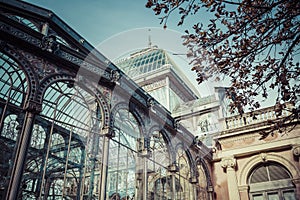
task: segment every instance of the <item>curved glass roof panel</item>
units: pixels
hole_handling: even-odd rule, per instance
[[[133,54],[128,58],[117,62],[117,66],[124,70],[125,73],[132,77],[147,73],[158,69],[163,67],[166,64],[172,64],[172,62],[169,58],[164,50],[155,48],[148,48]]]
[[[55,124],[61,127],[63,127],[84,137],[92,131],[98,132],[100,128],[100,117],[96,113],[99,108],[94,97],[90,94],[81,88],[76,86],[70,88],[67,83],[58,82],[51,85],[47,90],[44,96],[42,115],[43,117],[51,119],[55,119]]]

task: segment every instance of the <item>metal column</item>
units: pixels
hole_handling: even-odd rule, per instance
[[[41,105],[35,102],[29,102],[27,108],[26,114],[25,114],[23,126],[21,131],[16,150],[16,152],[14,160],[14,164],[12,168],[11,177],[8,187],[6,198],[8,200],[13,200],[17,199],[19,191],[23,173],[23,171],[25,164],[27,152],[30,145],[30,141],[32,133],[32,130],[36,113],[42,112],[41,111]]]
[[[101,166],[100,181],[100,193],[99,200],[105,200],[106,198],[106,190],[107,178],[108,164],[109,150],[109,146],[110,138],[114,136],[114,135],[111,129],[107,127],[103,129],[103,136],[104,134],[103,143],[102,162]]]

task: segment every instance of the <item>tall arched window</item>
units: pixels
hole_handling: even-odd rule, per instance
[[[10,174],[10,170],[14,164],[14,160],[15,154],[14,150],[18,142],[17,142],[23,125],[24,115],[23,109],[25,101],[28,91],[28,84],[25,73],[23,71],[21,66],[7,55],[0,52],[0,159],[0,199],[5,199],[5,191],[8,186],[11,175]]]
[[[176,174],[176,178],[177,177],[179,181],[180,188],[181,189],[176,192],[176,199],[185,200],[190,200],[195,199],[193,189],[194,186],[190,183],[191,173],[191,169],[187,155],[185,151],[181,148],[180,147],[177,151],[176,161],[178,164],[179,170]]]
[[[167,147],[167,144],[162,133],[158,131],[154,131],[150,139],[150,143],[149,148],[150,148],[151,156],[148,162],[148,199],[171,199],[172,186],[171,183],[172,178],[170,173],[168,171],[168,167],[170,164],[170,156],[169,151]]]
[[[85,198],[90,199],[98,196],[98,192],[99,177],[101,158],[101,142],[100,132],[102,124],[102,117],[100,105],[96,99],[95,95],[89,92],[85,88],[70,84],[67,82],[55,82],[48,87],[43,97],[43,108],[41,113],[36,116],[32,131],[32,135],[27,157],[25,170],[22,182],[22,190],[20,199],[78,199]]]
[[[277,163],[273,162],[267,162],[257,165],[252,171],[248,179],[249,185],[250,186],[249,195],[251,200],[296,200],[295,187],[292,181],[292,177],[288,171],[285,167]]]
[[[204,164],[198,164],[197,167],[199,176],[198,177],[197,194],[198,194],[197,199],[200,200],[206,200],[208,199],[207,188],[207,183],[208,183],[205,171],[203,165]]]
[[[126,199],[130,199],[137,195],[137,192],[143,190],[139,186],[138,174],[142,169],[137,159],[137,148],[138,142],[141,138],[140,130],[139,125],[133,114],[126,109],[120,107],[114,115],[114,127],[115,137],[112,138],[110,142],[109,153],[108,174],[107,177],[107,192],[106,197],[109,199],[116,199],[121,198]]]

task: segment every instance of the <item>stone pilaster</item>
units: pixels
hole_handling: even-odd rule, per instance
[[[295,156],[298,160],[298,171],[300,167],[300,145],[296,144],[298,145],[293,145],[292,151],[294,158]],[[295,184],[296,188],[296,194],[297,192],[296,196],[299,196],[300,194],[300,179],[294,179],[293,182]]]
[[[249,199],[248,190],[249,190],[249,186],[247,185],[240,185],[242,186],[238,186],[240,197],[242,199]]]
[[[233,157],[226,157],[221,160],[221,165],[226,171],[227,176],[227,180],[229,199],[232,200],[240,200],[240,197],[238,187],[237,180],[236,176],[235,171],[237,165],[236,163],[236,159]]]

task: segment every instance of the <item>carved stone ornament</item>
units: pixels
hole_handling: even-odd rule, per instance
[[[300,145],[297,145],[293,147],[292,150],[294,156],[299,157],[300,155]]]
[[[267,160],[267,154],[265,153],[261,153],[260,156],[262,160],[262,162],[266,162]]]
[[[56,53],[59,49],[59,45],[57,41],[56,42],[56,37],[53,35],[49,35],[51,36],[45,36],[42,38],[42,42],[41,44],[42,50],[45,50],[51,53]]]
[[[228,158],[223,158],[221,161],[221,166],[226,169],[228,168],[232,168],[235,169],[236,165],[236,159],[232,157],[226,157]]]

